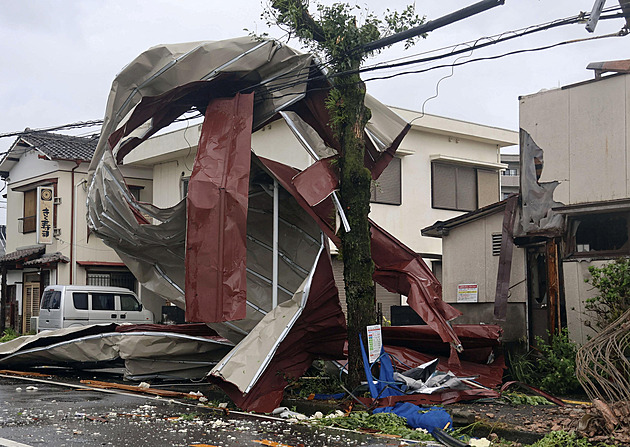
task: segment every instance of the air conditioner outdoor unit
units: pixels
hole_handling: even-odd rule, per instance
[[[34,316],[30,317],[30,331],[37,333],[38,333],[39,316]]]

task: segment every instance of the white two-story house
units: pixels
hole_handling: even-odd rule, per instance
[[[393,160],[372,187],[372,204],[370,217],[430,263],[439,280],[441,273],[441,241],[420,235],[420,229],[438,220],[444,220],[500,200],[500,172],[507,167],[500,159],[501,148],[518,144],[518,132],[400,109],[391,108],[413,126],[402,142]],[[153,137],[125,157],[124,166],[152,169],[153,185],[152,203],[159,207],[170,207],[182,200],[185,194],[195,158],[201,125],[192,126]],[[313,162],[283,120],[278,120],[255,132],[252,137],[252,149],[255,154],[301,169],[308,167]],[[382,306],[384,318],[390,319],[390,306],[405,304],[405,298],[377,286],[377,300]],[[342,261],[334,263],[342,303],[344,307]]]
[[[2,302],[5,306],[6,325],[24,332],[31,331],[31,316],[38,316],[40,296],[46,286],[52,284],[78,284],[122,286],[140,292],[136,280],[112,249],[103,244],[101,240],[88,232],[86,221],[86,209],[87,169],[97,142],[97,138],[84,138],[45,132],[32,132],[28,129],[17,139],[0,162],[0,175],[6,182],[7,215],[6,232],[6,254],[0,258],[0,267],[3,273]],[[125,168],[126,182],[139,200],[150,200],[152,196],[152,170],[140,167]],[[46,187],[52,191],[52,216],[50,220],[50,237],[47,241],[37,232],[43,227],[38,212],[38,187]],[[159,316],[161,302],[144,299],[145,305]]]

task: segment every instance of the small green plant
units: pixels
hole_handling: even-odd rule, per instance
[[[547,342],[536,336],[536,349],[524,354],[510,354],[510,374],[516,380],[539,388],[553,394],[564,395],[583,391],[575,374],[576,363],[577,345],[569,339],[568,330],[564,329],[559,333],[549,337],[551,342]]]
[[[612,446],[601,442],[593,444],[586,439],[581,437],[574,432],[558,431],[553,431],[538,441],[531,445],[531,447],[614,447]]]
[[[188,421],[192,421],[198,418],[198,414],[193,412],[194,413],[188,413],[180,414],[180,418],[183,420]]]
[[[523,393],[513,392],[505,392],[500,396],[511,404],[516,405],[528,405],[532,406],[543,405],[553,405],[547,399],[541,396],[529,395]]]
[[[0,338],[0,343],[3,343],[14,339],[18,337],[19,337],[19,335],[15,330],[11,328],[10,328],[5,329],[5,330]]]
[[[575,374],[576,364],[577,345],[569,339],[568,331],[565,327],[561,332],[550,337],[550,343],[546,342],[539,337],[536,338],[536,344],[541,355],[538,359],[536,366],[537,371],[540,375],[539,387],[545,391],[555,394],[563,395],[572,393],[583,390]]]
[[[598,295],[586,300],[585,309],[593,315],[592,321],[588,321],[589,325],[596,330],[600,330],[606,327],[617,319],[630,308],[630,258],[620,258],[600,267],[592,266],[588,268],[591,278],[586,278],[585,282],[592,284],[599,291]]]
[[[526,353],[511,351],[507,351],[507,356],[509,371],[509,375],[513,381],[514,380],[529,384],[534,383],[536,375],[536,367],[534,362],[532,359],[532,352],[524,352]]]

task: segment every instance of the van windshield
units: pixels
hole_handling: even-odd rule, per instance
[[[61,291],[52,290],[48,290],[44,292],[42,299],[41,309],[59,309],[60,307],[61,295]]]
[[[129,294],[120,294],[121,306],[121,311],[141,311],[140,305],[134,296]]]

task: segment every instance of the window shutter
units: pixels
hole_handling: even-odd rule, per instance
[[[23,224],[23,233],[34,232],[36,229],[37,200],[36,194],[38,190],[34,189],[33,190],[25,191],[24,194]]]
[[[456,166],[437,163],[432,163],[432,185],[433,207],[437,208],[456,209],[457,207],[456,170]]]
[[[400,205],[402,203],[401,192],[401,159],[394,157],[376,181],[372,181],[371,186],[371,202],[396,205]]]
[[[456,168],[457,172],[457,210],[471,211],[477,209],[477,194],[476,169],[459,166]]]

